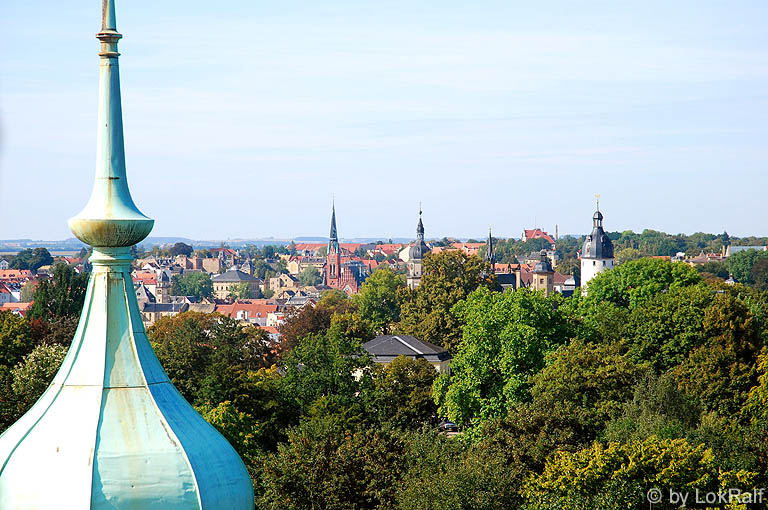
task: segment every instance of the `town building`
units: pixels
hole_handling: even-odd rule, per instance
[[[449,373],[451,356],[445,348],[418,339],[412,336],[404,335],[380,335],[362,345],[364,350],[368,352],[376,363],[387,364],[399,356],[403,356],[413,359],[423,359],[430,363],[438,373]]]
[[[554,238],[548,233],[539,228],[532,229],[524,229],[521,237],[523,242],[535,239],[542,239],[549,243],[550,245],[554,246],[556,243],[556,238]]]
[[[250,296],[258,296],[260,293],[261,280],[239,270],[235,268],[231,268],[223,273],[212,276],[214,298],[223,300],[228,299],[230,295],[240,289],[243,284],[247,285]]]
[[[581,254],[581,291],[582,295],[586,295],[588,291],[588,282],[603,271],[610,269],[614,267],[614,254],[612,242],[603,229],[603,214],[599,211],[599,203],[597,209],[593,216],[593,228],[592,233],[587,236],[582,247]]]
[[[293,275],[281,273],[274,277],[268,279],[268,288],[276,294],[284,290],[291,290],[295,291],[299,289],[300,285],[297,277],[293,276]]]

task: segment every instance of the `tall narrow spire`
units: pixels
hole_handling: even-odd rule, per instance
[[[495,272],[495,265],[496,261],[495,256],[495,252],[493,240],[491,227],[489,225],[489,232],[487,241],[486,246],[485,261],[491,264],[491,265]]]
[[[117,45],[122,36],[116,30],[115,0],[102,0],[102,29],[96,36],[101,43],[100,60],[100,74],[97,133],[97,162],[94,186],[89,202],[81,212],[69,221],[70,228],[76,237],[87,244],[98,247],[121,247],[132,246],[147,237],[155,222],[143,215],[134,204],[127,184],[126,173],[122,115]]]
[[[424,227],[422,219],[422,209],[421,204],[420,202],[419,209],[419,220],[417,226],[417,239],[421,241],[425,240],[424,239]]]
[[[111,508],[194,510],[217,508],[244,510],[253,508],[252,485],[245,466],[229,443],[194,410],[174,387],[158,361],[147,338],[132,281],[130,247],[148,236],[154,222],[139,212],[131,198],[126,180],[119,78],[116,23],[114,0],[104,0],[102,14],[101,53],[96,176],[91,198],[83,211],[68,222],[74,235],[94,248],[90,260],[93,264],[79,324],[66,357],[49,388],[26,414],[0,436],[0,509],[22,508],[29,510],[60,508],[106,509]],[[45,480],[45,490],[41,490],[39,480]]]
[[[330,231],[329,238],[328,253],[339,253],[339,246],[337,230],[336,222],[335,207],[335,197],[332,206],[332,214]]]

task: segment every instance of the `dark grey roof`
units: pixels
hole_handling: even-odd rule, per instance
[[[517,285],[517,278],[515,273],[496,273],[496,278],[498,285],[505,289],[511,287],[516,289]]]
[[[612,243],[603,229],[602,223],[603,217],[602,213],[598,209],[593,216],[593,230],[591,234],[587,236],[583,245],[581,255],[582,258],[600,259],[610,259],[614,258]]]
[[[246,273],[234,268],[232,268],[221,274],[213,276],[212,280],[216,282],[225,282],[248,281],[258,281],[258,279]]]
[[[145,303],[140,311],[147,313],[152,313],[150,312],[159,313],[179,313],[183,312],[187,310],[189,306],[187,303]]]
[[[429,361],[443,361],[452,358],[445,348],[420,340],[412,336],[406,335],[381,335],[362,345],[365,350],[379,361],[388,361],[398,356],[402,355],[414,358],[423,358]]]
[[[430,250],[424,240],[424,228],[421,215],[421,209],[419,215],[419,221],[417,227],[417,239],[411,246],[409,250],[409,260],[422,260],[424,257]]]
[[[546,250],[541,250],[539,257],[539,261],[535,265],[532,272],[535,273],[554,273],[554,269],[553,269],[548,257]]]
[[[154,303],[156,300],[155,296],[148,290],[146,286],[142,283],[137,287],[136,292],[137,300],[141,301],[145,301],[149,302]]]

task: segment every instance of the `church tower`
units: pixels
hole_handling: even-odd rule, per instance
[[[593,229],[591,234],[587,236],[583,245],[581,253],[581,291],[582,295],[586,295],[588,291],[588,282],[598,274],[606,270],[614,267],[614,259],[613,246],[611,241],[603,229],[603,216],[599,209],[599,200],[597,204],[597,209],[593,216]]]
[[[171,281],[167,271],[165,270],[160,270],[156,277],[156,288],[155,295],[157,303],[171,303]]]
[[[496,268],[495,264],[496,264],[495,250],[492,235],[491,229],[489,226],[489,231],[488,238],[486,244],[486,251],[485,255],[484,260],[491,265],[492,271],[494,274]]]
[[[332,214],[327,254],[325,268],[324,283],[330,287],[339,288],[342,270],[341,257],[341,253],[338,238],[335,211],[335,202],[332,207]]]
[[[66,357],[49,387],[31,409],[0,436],[0,509],[49,510],[55,509],[216,510],[253,510],[254,504],[252,484],[245,466],[226,439],[202,418],[173,385],[160,364],[146,336],[131,277],[131,247],[147,237],[155,222],[141,213],[132,200],[126,178],[117,45],[121,36],[116,29],[114,0],[103,0],[102,29],[97,36],[101,43],[96,175],[92,194],[85,208],[68,222],[75,237],[93,247],[92,268],[77,330]]]
[[[423,258],[430,250],[424,240],[424,228],[422,220],[422,212],[420,207],[419,214],[419,219],[417,227],[417,239],[411,246],[409,250],[408,272],[407,283],[408,288],[412,290],[419,286],[421,278],[423,274]]]
[[[546,250],[541,250],[540,255],[540,260],[536,263],[532,272],[533,279],[532,282],[532,288],[536,290],[545,290],[545,296],[551,295],[553,291],[554,277],[554,270],[548,257]]]

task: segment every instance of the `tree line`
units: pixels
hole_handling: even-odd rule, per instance
[[[356,297],[329,291],[316,306],[297,310],[282,327],[279,344],[255,328],[242,328],[237,321],[218,315],[187,313],[159,320],[147,333],[170,378],[183,394],[234,445],[249,467],[259,508],[405,509],[420,508],[478,509],[647,508],[646,493],[650,488],[710,491],[764,487],[768,479],[768,294],[755,286],[729,284],[685,264],[646,258],[626,262],[590,281],[588,295],[565,297],[524,290],[501,292],[485,262],[455,251],[426,257],[424,278],[416,290],[407,289],[401,276],[386,269],[375,270]],[[44,389],[71,337],[66,324],[77,314],[49,305],[40,317],[23,319],[8,313],[0,314],[0,416],[5,427]],[[425,361],[400,358],[384,367],[370,359],[361,344],[381,333],[409,334],[447,348],[453,355],[451,374],[439,374]],[[443,418],[457,423],[462,434],[450,439],[437,430]]]

